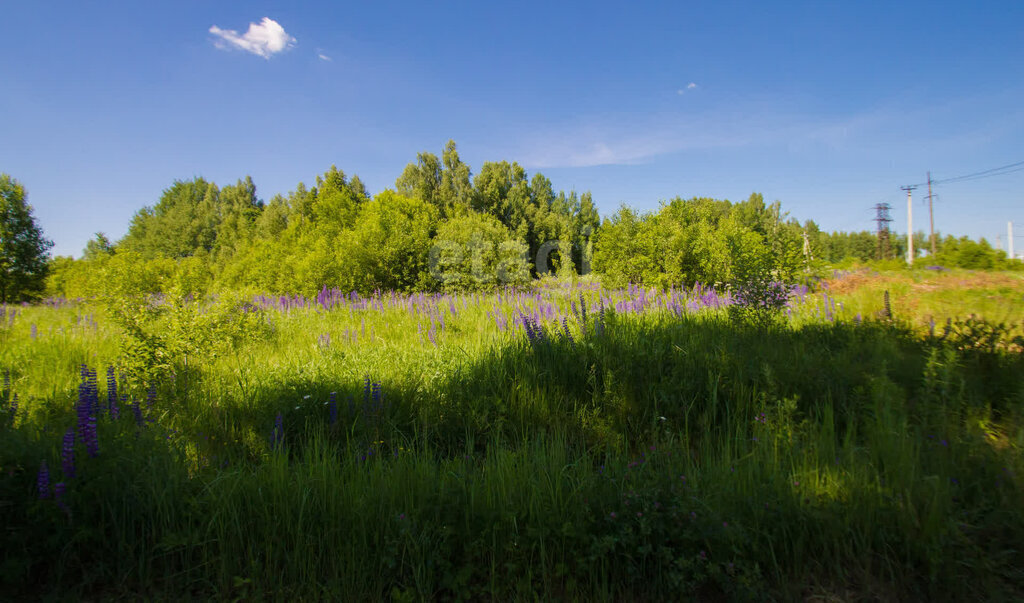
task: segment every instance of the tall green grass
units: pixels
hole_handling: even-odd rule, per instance
[[[898,322],[865,319],[812,320],[813,307],[796,308],[789,326],[769,329],[737,326],[723,312],[604,314],[547,326],[547,338],[532,343],[520,329],[500,331],[489,313],[510,303],[483,296],[462,300],[433,344],[416,330],[426,319],[401,308],[269,311],[260,318],[268,325],[237,345],[195,350],[160,380],[151,422],[138,427],[125,407],[120,419],[100,418],[98,458],[77,447],[78,477],[67,481],[66,511],[36,493],[37,469],[45,459],[56,482],[60,477],[60,437],[73,424],[80,363],[99,369],[102,400],[104,369],[120,362],[122,334],[101,307],[25,308],[1,333],[0,370],[10,369],[19,414],[0,416],[0,510],[4,515],[0,590],[10,597],[439,600],[494,599],[625,600],[851,598],[902,600],[1024,597],[1023,518],[1024,362],[1018,352],[963,349]],[[383,388],[382,404],[364,401],[365,378]],[[285,432],[276,446],[272,434],[279,413]],[[338,420],[332,424],[327,400],[336,394]],[[550,294],[564,306],[577,292]]]

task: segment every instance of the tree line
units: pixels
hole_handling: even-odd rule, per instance
[[[784,213],[779,202],[767,204],[756,192],[743,202],[698,198],[675,198],[646,213],[624,206],[602,221],[590,193],[555,191],[550,180],[540,173],[529,175],[517,162],[485,162],[475,175],[449,140],[440,156],[424,151],[402,171],[392,188],[371,196],[359,177],[332,166],[309,187],[300,182],[292,192],[262,201],[250,176],[222,187],[201,177],[173,182],[154,205],[142,208],[133,216],[127,234],[116,243],[100,232],[88,243],[80,259],[46,256],[52,244],[35,224],[23,187],[7,175],[0,179],[0,236],[0,299],[5,302],[29,300],[48,295],[72,298],[174,290],[194,294],[221,289],[250,289],[268,293],[313,294],[324,287],[351,290],[449,291],[525,285],[545,273],[565,277],[596,272],[607,285],[688,286],[697,283],[731,286],[767,275],[788,282],[819,273],[824,267],[889,260],[894,268],[905,254],[906,237],[894,235],[882,242],[874,232],[823,232],[812,220],[801,223]],[[924,262],[974,269],[1005,269],[1019,266],[986,242],[948,236],[940,239],[937,254]],[[924,234],[915,234],[916,250],[926,249]]]

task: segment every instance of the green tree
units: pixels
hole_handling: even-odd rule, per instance
[[[48,267],[48,251],[54,244],[45,238],[32,213],[32,208],[27,204],[25,188],[7,174],[0,174],[0,302],[6,303],[25,301],[37,298],[44,291]]]
[[[83,251],[83,260],[95,260],[101,257],[111,255],[114,251],[114,245],[103,232],[97,232],[94,238],[89,241]]]
[[[433,205],[440,210],[444,210],[441,192],[442,176],[442,163],[435,154],[427,152],[417,153],[417,161],[407,165],[395,183],[395,189],[401,195],[418,199]]]
[[[290,208],[286,199],[280,195],[275,195],[265,207],[256,220],[254,226],[256,236],[262,239],[271,239],[280,235],[288,226],[289,220]]]
[[[153,207],[142,208],[133,218],[127,234],[118,247],[137,252],[147,258],[162,257],[180,258],[192,255],[199,249],[212,250],[216,239],[218,225],[220,221],[219,208],[219,190],[215,184],[198,177],[190,181],[177,181],[169,188],[164,191],[159,202]]]
[[[223,187],[220,191],[217,210],[217,221],[214,250],[214,257],[219,264],[223,264],[226,259],[231,257],[242,246],[254,236],[255,224],[263,209],[263,203],[257,199],[255,185],[249,175],[243,180],[239,180],[236,184]]]
[[[593,255],[593,239],[601,224],[599,214],[593,202],[591,193],[589,191],[582,194],[577,201],[568,203],[563,192],[559,196],[554,206],[560,207],[564,204],[571,211],[573,238],[576,244],[573,251],[573,255],[577,273],[582,275],[590,271]],[[573,191],[568,200],[574,200],[576,196]]]
[[[446,217],[464,214],[471,206],[473,193],[471,181],[471,171],[468,165],[461,161],[456,148],[456,144],[453,140],[449,140],[445,147],[442,157],[443,167],[439,194],[443,203]]]
[[[605,284],[610,287],[622,287],[632,283],[643,283],[654,284],[663,272],[663,265],[660,260],[662,256],[658,247],[660,237],[656,235],[656,226],[654,218],[649,214],[640,215],[623,205],[618,212],[603,224],[601,229],[594,241],[594,268],[601,273]]]
[[[333,165],[322,177],[317,177],[316,200],[312,208],[313,217],[319,228],[329,231],[332,235],[343,229],[351,228],[355,221],[359,211],[359,207],[363,199],[359,197],[359,193],[354,193],[343,171]]]

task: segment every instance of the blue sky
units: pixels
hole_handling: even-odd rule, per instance
[[[906,200],[898,186],[923,181],[929,169],[937,180],[1024,161],[1024,2],[810,2],[537,3],[341,2],[6,3],[0,48],[0,170],[22,181],[55,254],[78,255],[96,230],[120,239],[137,209],[155,203],[172,181],[200,175],[224,185],[250,173],[263,200],[311,182],[332,164],[363,179],[372,193],[388,188],[417,151],[439,152],[450,137],[476,172],[483,161],[509,159],[549,176],[556,189],[590,190],[604,217],[624,203],[643,210],[678,195],[742,200],[756,190],[800,220],[813,219],[827,230],[872,230],[873,204],[892,203],[895,230],[906,229]],[[1024,234],[1024,171],[936,187],[936,230],[995,240],[1013,219]],[[927,208],[920,188],[915,193],[914,227],[926,228]]]

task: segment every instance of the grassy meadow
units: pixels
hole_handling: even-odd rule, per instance
[[[793,297],[782,324],[754,327],[729,320],[728,297],[709,290],[606,290],[591,282],[544,282],[532,290],[456,295],[346,295],[326,291],[314,299],[227,295],[209,299],[104,300],[4,307],[0,322],[0,369],[5,375],[0,422],[0,592],[4,599],[475,600],[1003,600],[1024,598],[1024,354],[1024,279],[1020,274],[922,271],[844,274]]]

